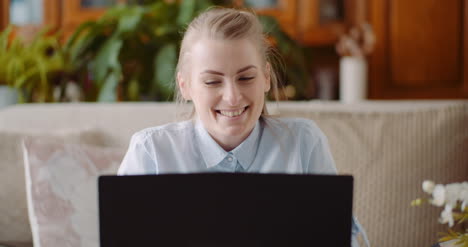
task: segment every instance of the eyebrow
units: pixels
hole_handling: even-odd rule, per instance
[[[243,72],[252,68],[257,68],[257,67],[253,65],[249,65],[245,67],[240,69],[236,72],[237,74]],[[206,70],[201,73],[207,73],[219,75],[224,76],[224,73],[218,72],[219,71],[210,70]]]

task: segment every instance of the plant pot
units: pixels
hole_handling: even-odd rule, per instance
[[[16,89],[4,85],[0,85],[0,108],[2,108],[11,105],[16,104],[18,100],[18,94],[16,90]]]
[[[345,56],[340,59],[340,100],[344,103],[352,103],[362,101],[367,99],[367,62],[365,58],[361,57],[357,57]]]

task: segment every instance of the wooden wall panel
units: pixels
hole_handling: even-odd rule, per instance
[[[468,0],[452,0],[448,1],[428,0],[372,0],[370,4],[370,21],[375,30],[377,41],[376,48],[370,60],[370,98],[378,99],[421,98],[433,99],[438,98],[461,98],[468,97],[468,84],[466,73],[468,67],[467,53],[468,41],[467,37],[468,17]]]
[[[51,28],[57,29],[60,28],[61,18],[61,7],[62,1],[60,0],[42,0],[43,2],[44,20],[43,20],[45,25]]]
[[[3,30],[7,25],[9,21],[9,0],[0,0],[0,30]]]

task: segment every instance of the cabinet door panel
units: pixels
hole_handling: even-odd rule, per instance
[[[9,0],[0,0],[0,30],[2,30],[8,25],[9,13]]]
[[[467,64],[467,51],[468,43],[466,27],[468,26],[468,0],[452,0],[448,1],[428,0],[375,0],[370,2],[371,8],[371,22],[375,28],[377,39],[376,48],[370,60],[371,69],[370,80],[370,98],[457,98],[468,97]]]

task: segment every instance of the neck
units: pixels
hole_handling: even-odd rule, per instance
[[[213,136],[210,133],[210,135],[216,142],[220,146],[224,149],[224,151],[228,152],[233,150],[243,142],[248,137],[239,138],[235,137],[217,138]]]
[[[246,133],[239,135],[215,135],[212,133],[207,129],[203,127],[207,134],[222,148],[227,152],[231,151],[237,147],[244,141],[246,140],[255,128],[257,124],[255,124],[252,129],[251,129]],[[195,123],[197,124],[201,124],[199,125],[204,126],[199,118],[196,117],[192,119],[197,122]]]
[[[216,137],[210,134],[210,135],[224,150],[228,152],[231,151],[241,144],[245,139],[249,136],[253,129],[252,130],[247,133],[247,134],[240,136],[226,136]]]

